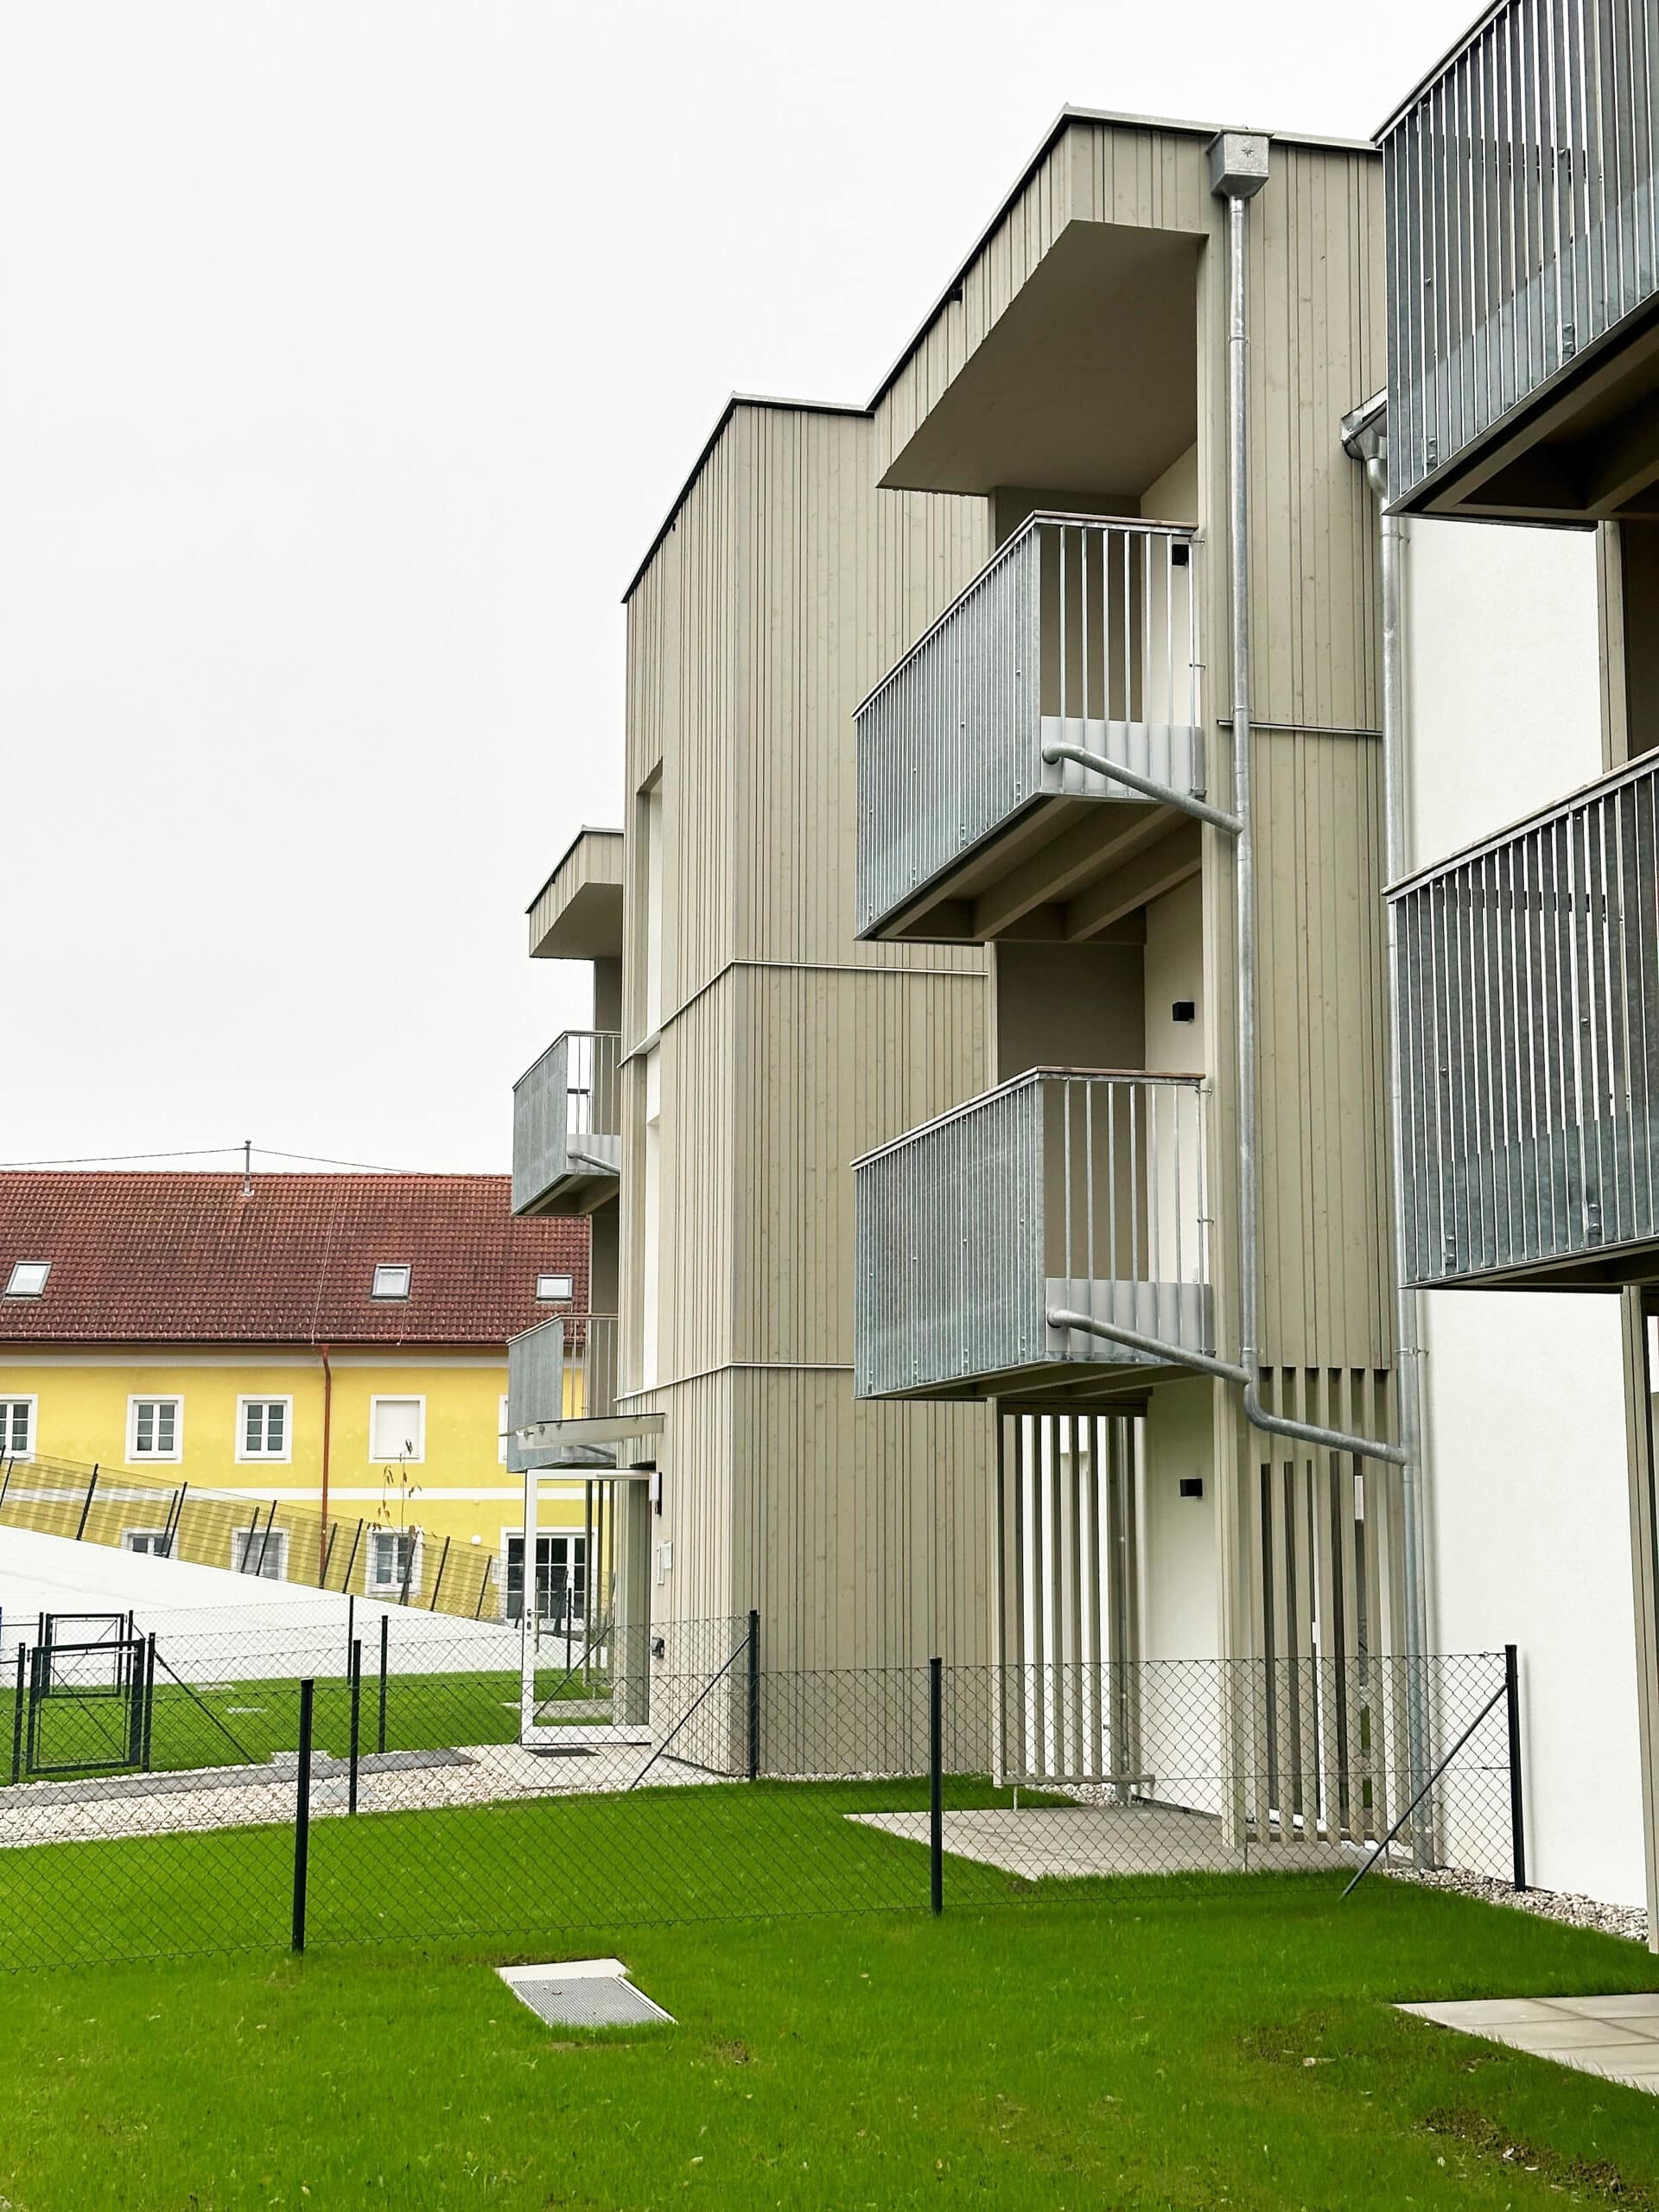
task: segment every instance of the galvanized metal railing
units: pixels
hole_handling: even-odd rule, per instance
[[[616,1033],[576,1032],[563,1033],[514,1084],[512,1203],[515,1212],[536,1205],[567,1181],[618,1174],[620,1159],[619,1067],[620,1038]]]
[[[1123,802],[1135,796],[1105,777],[1071,762],[1045,762],[1045,738],[1061,737],[1184,793],[1203,788],[1194,531],[1182,525],[1035,513],[1030,518],[857,709],[859,817],[857,917],[861,932],[876,927],[1039,796],[1071,796]]]
[[[537,1424],[607,1418],[616,1412],[618,1318],[609,1314],[568,1314],[553,1317],[508,1339],[508,1463],[515,1471],[543,1461],[548,1451],[541,1447],[527,1452],[513,1442],[514,1433]]]
[[[1649,0],[1512,0],[1495,9],[1389,123],[1383,139],[1389,251],[1390,497],[1402,497],[1503,418],[1659,289],[1656,149],[1659,148],[1659,29]]]
[[[1055,1362],[1090,1366],[1143,1363],[1136,1354],[1048,1323],[1051,1307],[1083,1311],[1205,1352],[1211,1349],[1205,1152],[1205,1084],[1198,1077],[1033,1070],[855,1162],[855,1391],[865,1397],[922,1393],[983,1395],[1015,1371]]]
[[[1389,893],[1397,909],[1408,1260],[1411,1281],[1424,1284],[1596,1255],[1659,1239],[1659,757],[1620,772],[1503,836],[1440,865]]]

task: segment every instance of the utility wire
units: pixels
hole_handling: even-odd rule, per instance
[[[41,1168],[82,1166],[122,1164],[134,1161],[232,1156],[244,1153],[242,1143],[231,1146],[108,1155],[91,1155],[0,1163],[0,1172]],[[389,1174],[406,1174],[424,1172],[318,1155],[296,1154],[255,1145],[251,1149],[257,1156]]]

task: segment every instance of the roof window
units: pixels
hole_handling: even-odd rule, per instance
[[[559,1302],[571,1300],[574,1294],[574,1277],[569,1274],[544,1273],[537,1274],[536,1298],[538,1302]]]
[[[43,1294],[52,1262],[35,1261],[18,1261],[13,1266],[3,1295],[13,1299],[35,1299]]]
[[[381,1263],[375,1266],[371,1293],[372,1299],[385,1300],[405,1300],[410,1295],[411,1266],[407,1263]]]

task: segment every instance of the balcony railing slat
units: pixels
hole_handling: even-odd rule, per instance
[[[1384,140],[1389,234],[1389,461],[1392,496],[1404,497],[1653,296],[1658,287],[1655,156],[1659,138],[1659,45],[1648,0],[1511,0],[1452,55],[1393,122]]]
[[[1042,795],[1128,799],[1127,789],[1074,762],[1044,762],[1043,744],[1051,734],[1086,747],[1184,793],[1200,788],[1202,753],[1193,532],[1181,526],[1037,514],[1000,551],[858,709],[858,921],[861,931],[878,927]]]
[[[516,1213],[537,1205],[564,1186],[616,1174],[620,1166],[620,1038],[616,1033],[568,1032],[562,1034],[515,1084],[512,1204]]]
[[[1035,1070],[870,1155],[856,1166],[855,1371],[860,1395],[975,1393],[1020,1371],[1051,1364],[1104,1367],[1145,1363],[1097,1337],[1051,1328],[1048,1310],[1063,1306],[1165,1338],[1196,1351],[1212,1351],[1207,1268],[1204,1085],[1198,1077]]]
[[[1407,1241],[1412,1280],[1425,1284],[1587,1258],[1659,1242],[1659,759],[1618,772],[1548,814],[1397,889],[1398,979],[1402,1010],[1402,1130],[1407,1158]]]

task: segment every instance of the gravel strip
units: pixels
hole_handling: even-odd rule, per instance
[[[1455,1869],[1418,1870],[1398,1865],[1377,1868],[1392,1879],[1473,1897],[1567,1924],[1618,1936],[1646,1946],[1649,1934],[1646,1910],[1604,1903],[1582,1895],[1533,1889],[1520,1892],[1502,1880]]]

